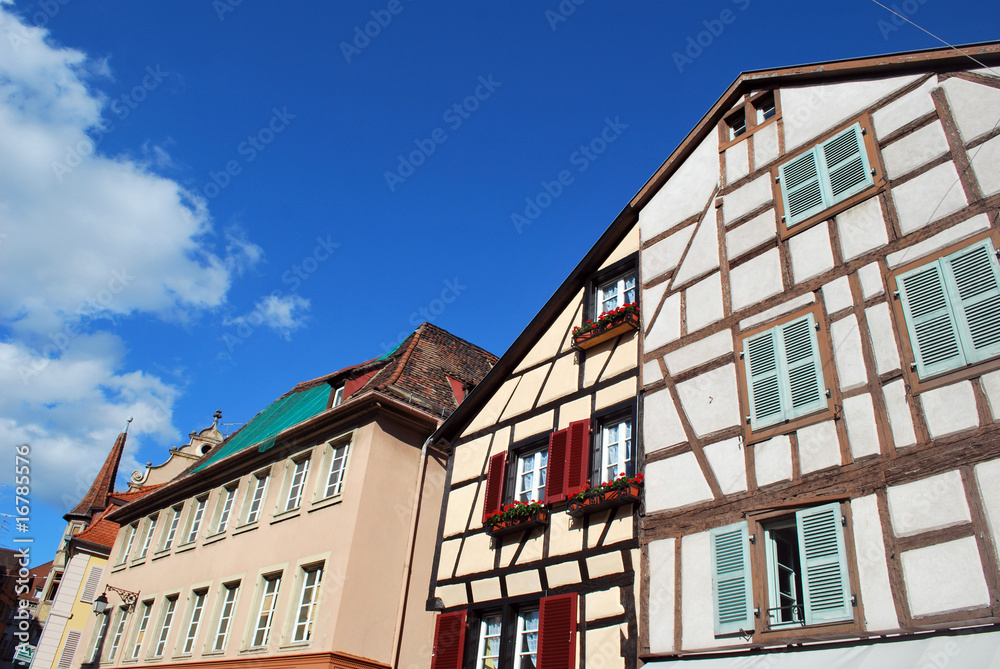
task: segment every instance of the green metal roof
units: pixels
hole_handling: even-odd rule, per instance
[[[313,388],[288,395],[272,403],[217,449],[200,465],[191,472],[196,472],[228,456],[256,445],[259,451],[263,452],[274,446],[276,437],[281,432],[314,416],[326,409],[331,387],[325,383]]]

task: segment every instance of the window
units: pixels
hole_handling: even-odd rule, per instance
[[[349,443],[345,443],[338,446],[331,446],[331,451],[329,455],[330,461],[330,466],[325,485],[323,495],[323,499],[341,494],[346,471]]]
[[[597,295],[596,313],[599,315],[618,308],[627,304],[632,304],[636,302],[636,276],[634,271],[601,284],[598,288]]]
[[[841,203],[848,203],[851,198],[876,184],[875,172],[865,138],[869,132],[861,122],[857,122],[813,147],[778,166],[776,175],[782,208],[782,220],[785,231],[804,229],[808,222],[818,222],[838,212],[827,210]]]
[[[156,526],[157,516],[151,516],[149,519],[147,529],[139,555],[136,557],[139,559],[146,557]]]
[[[182,654],[186,655],[192,652],[197,636],[205,603],[206,591],[194,591],[192,597],[192,604],[187,633],[182,649]]]
[[[271,574],[263,577],[260,600],[251,648],[267,647],[269,634],[273,620],[281,578],[281,574]]]
[[[54,574],[45,601],[50,601],[54,600],[59,588],[64,573],[60,571]]]
[[[166,551],[171,548],[176,535],[183,507],[183,505],[174,506],[170,511],[170,523],[167,531],[165,535],[162,550]]]
[[[739,523],[710,531],[713,599],[716,635],[723,635],[753,631],[757,617],[754,610],[760,609],[760,631],[854,620],[853,601],[850,591],[842,516],[839,502],[759,520]],[[767,600],[754,606],[753,573],[760,574],[765,580],[760,591]],[[751,544],[751,527],[753,536],[762,536],[763,540]]]
[[[611,481],[621,475],[631,476],[634,471],[634,463],[632,441],[632,416],[630,414],[609,419],[602,422],[600,432],[600,470],[597,477],[597,481]]]
[[[126,534],[127,538],[124,545],[121,553],[119,557],[118,564],[124,564],[128,558],[133,546],[138,527],[137,524],[131,524],[126,529]]]
[[[726,118],[725,122],[728,129],[728,139],[732,141],[746,133],[747,127],[746,112],[744,108]]]
[[[190,523],[189,529],[185,543],[189,543],[193,542],[197,539],[207,502],[207,495],[196,499]]]
[[[213,651],[219,652],[224,651],[234,613],[235,604],[239,591],[240,582],[225,584],[223,587],[223,595],[221,607],[219,614],[219,620],[214,642],[212,648]]]
[[[260,516],[260,512],[266,493],[269,477],[267,471],[256,473],[251,479],[251,492],[248,496],[249,503],[247,508],[246,519],[246,524],[256,523]]]
[[[767,329],[754,331],[742,340],[741,355],[743,362],[741,373],[741,384],[747,403],[747,422],[752,433],[830,408],[830,395],[824,377],[824,361],[829,361],[830,356],[822,355],[817,335],[818,328],[814,310]]]
[[[302,586],[294,626],[292,641],[296,643],[308,642],[311,638],[316,605],[318,600],[320,586],[323,573],[323,564],[308,567],[304,567],[302,573]]]
[[[483,616],[480,626],[480,634],[477,655],[477,669],[499,669],[499,663],[501,640],[502,615],[498,613]]]
[[[288,486],[288,491],[283,511],[290,511],[296,509],[300,506],[304,487],[309,467],[309,458],[307,457],[294,462],[294,466]]]
[[[149,600],[141,603],[139,606],[139,620],[133,645],[132,650],[129,656],[130,660],[137,660],[140,655],[141,646],[147,629],[153,604],[153,600]]]
[[[125,626],[126,620],[126,608],[120,607],[116,610],[115,621],[112,627],[114,631],[111,640],[107,653],[106,658],[109,662],[114,660],[121,641]]]
[[[238,491],[238,485],[234,484],[223,489],[223,493],[220,497],[216,527],[215,529],[216,533],[222,533],[226,531],[231,514],[234,501]]]
[[[153,653],[153,657],[162,657],[164,652],[175,610],[177,599],[177,595],[165,598],[164,605],[164,609],[161,618],[160,629],[156,645]]]
[[[515,500],[523,502],[539,501],[544,500],[548,452],[547,447],[521,455],[517,459],[517,471]]]
[[[93,640],[92,647],[89,655],[92,663],[96,664],[99,660],[99,653],[101,649],[101,642],[104,638],[108,627],[111,614],[111,610],[107,610],[101,617],[101,624],[96,628],[96,635]]]
[[[756,113],[756,124],[761,125],[767,120],[775,116],[777,112],[775,97],[773,93],[768,93],[758,98],[751,103]]]
[[[913,356],[912,369],[920,380],[969,366],[1000,355],[1000,269],[993,240],[989,237],[912,269],[905,269],[895,277],[897,293]]]
[[[342,402],[344,394],[344,386],[340,386],[335,389],[331,407],[335,407],[339,406]]]
[[[771,120],[780,117],[780,109],[777,91],[765,91],[750,95],[740,103],[725,117],[720,125],[720,144],[722,151],[737,142],[747,138]]]
[[[531,609],[519,612],[517,622],[516,643],[514,663],[514,669],[534,669],[537,665],[539,617],[539,609]]]

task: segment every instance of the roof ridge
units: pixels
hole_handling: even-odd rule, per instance
[[[89,519],[93,517],[96,511],[104,510],[108,505],[108,496],[114,493],[114,487],[120,463],[127,437],[127,431],[119,434],[102,467],[87,492],[78,504],[63,517],[67,520],[83,517]]]

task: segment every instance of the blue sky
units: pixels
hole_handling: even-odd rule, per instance
[[[267,3],[231,0],[137,3],[120,0],[0,1],[0,433],[9,468],[0,470],[0,481],[12,484],[14,444],[30,443],[33,481],[31,530],[20,536],[9,519],[0,532],[0,546],[19,536],[35,537],[33,563],[48,561],[64,526],[60,518],[82,495],[128,416],[134,416],[120,482],[145,461],[161,462],[219,409],[230,432],[296,383],[382,354],[425,319],[501,355],[621,209],[741,71],[934,47],[941,44],[868,0],[831,3],[737,0],[696,3],[603,3],[593,0],[435,4],[422,0]],[[996,39],[1000,4],[964,1],[908,0],[891,6],[945,40],[958,44]],[[0,495],[1,512],[13,514],[12,486]],[[553,185],[564,170],[572,180]]]

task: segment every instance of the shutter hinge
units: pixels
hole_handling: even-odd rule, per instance
[[[782,216],[781,220],[783,221],[781,222],[786,222],[786,216]]]
[[[821,326],[820,322],[816,321],[814,326],[816,331],[820,331],[821,330]]]
[[[755,607],[754,610],[754,614],[755,618],[760,618],[761,610],[760,612],[760,607]]]
[[[747,424],[750,424],[751,420],[751,417],[748,413],[745,418]]]
[[[832,397],[832,393],[830,389],[828,387],[825,391],[825,395],[827,398],[831,398]]]
[[[847,527],[847,520],[846,515],[842,515],[841,518],[841,523],[843,527]]]
[[[857,599],[857,595],[853,594],[852,593],[850,600],[852,607],[857,607],[858,603]]]
[[[746,352],[742,351],[739,353],[739,357],[742,361],[742,359],[745,359],[745,353]]]
[[[872,167],[870,171],[873,177],[877,175],[877,171],[876,168]]]
[[[900,291],[896,290],[898,291],[894,291],[893,294],[894,299],[898,299],[897,300],[901,298],[901,294]]]
[[[996,257],[1000,260],[1000,249],[996,249],[994,253]]]
[[[911,371],[917,371],[917,363],[913,362],[911,364],[910,362],[910,367]]]
[[[755,544],[755,534],[750,534],[749,536],[748,534],[748,539],[751,544]]]
[[[867,134],[867,130],[866,128],[862,126],[861,129],[861,133],[862,135],[866,135]]]
[[[775,182],[780,182],[780,173],[779,175],[775,176]]]

